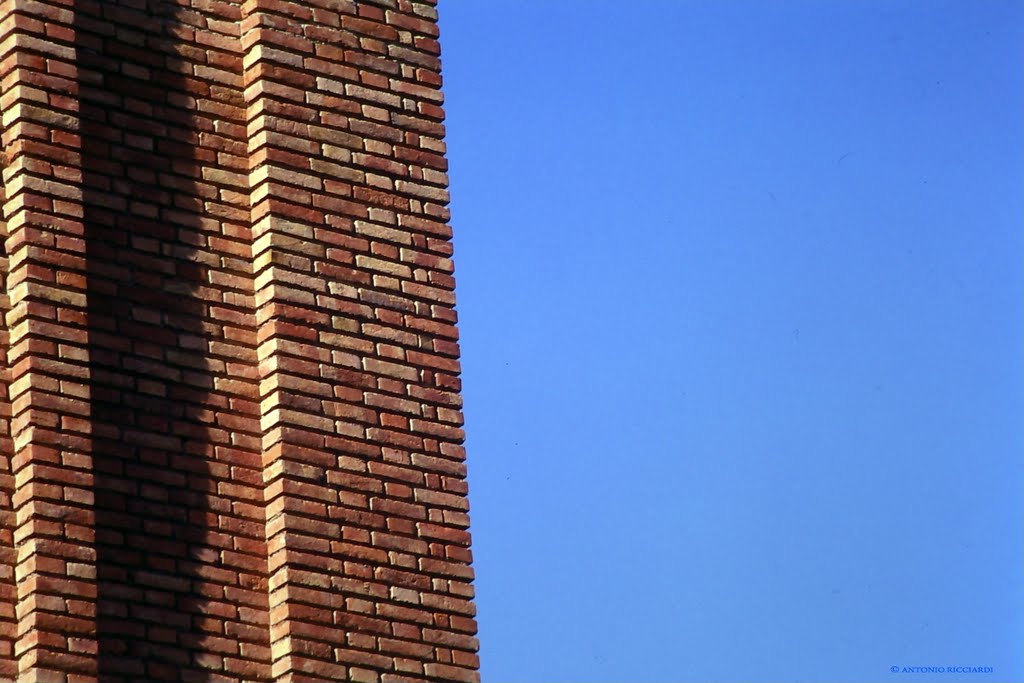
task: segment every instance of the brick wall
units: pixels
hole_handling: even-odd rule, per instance
[[[0,346],[0,681],[475,681],[477,664],[459,386],[438,39],[433,3],[402,0],[3,0],[0,4],[0,128],[2,135]]]

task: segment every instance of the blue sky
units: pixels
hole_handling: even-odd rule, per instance
[[[441,0],[441,24],[483,681],[1024,681],[1024,360],[1024,163],[1024,4],[1017,2],[873,2],[493,1]],[[891,666],[990,666],[991,674],[891,674]]]

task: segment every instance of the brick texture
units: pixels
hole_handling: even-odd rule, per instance
[[[446,170],[438,36],[434,3],[386,0],[0,0],[0,238],[0,681],[38,682],[477,681],[477,661]]]

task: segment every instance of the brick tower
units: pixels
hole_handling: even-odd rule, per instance
[[[477,665],[450,236],[448,220],[436,15],[432,0],[1,0],[0,5],[0,113],[2,117],[0,400],[0,681],[37,682],[475,681]]]

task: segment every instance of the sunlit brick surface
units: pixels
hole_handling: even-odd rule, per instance
[[[3,152],[0,359],[0,681],[139,681],[477,681],[477,662],[451,253],[438,38],[433,3],[398,0],[248,0],[7,0],[0,4],[0,107]]]

